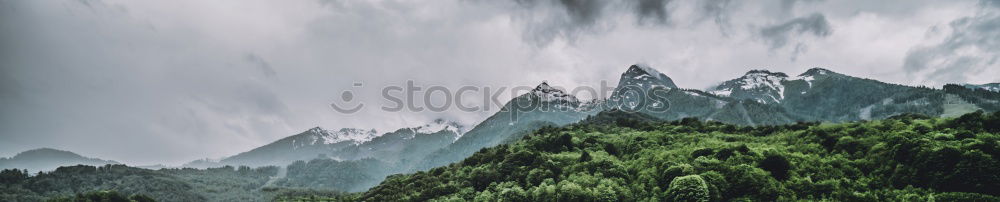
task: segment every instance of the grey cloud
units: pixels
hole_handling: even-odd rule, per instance
[[[617,20],[624,16],[634,17],[636,26],[659,26],[679,24],[697,24],[707,20],[716,24],[723,36],[733,35],[732,14],[741,8],[734,8],[735,1],[729,0],[682,1],[668,0],[634,0],[612,1],[586,0],[514,0],[520,21],[525,29],[523,39],[538,46],[545,46],[554,40],[560,38],[573,41],[578,37],[590,34],[599,34],[614,26]],[[832,32],[825,16],[821,14],[813,14],[807,16],[791,19],[784,23],[767,27],[760,31],[773,48],[779,48],[785,45],[793,34],[810,33],[820,37],[826,37]],[[761,15],[784,19],[794,14],[793,11],[800,2],[819,2],[823,0],[777,0],[776,3],[766,3],[766,8]],[[691,16],[677,16],[677,12],[671,11],[676,7],[685,8],[689,5],[695,8],[692,13],[683,13]],[[741,4],[738,6],[757,6]],[[746,19],[752,21],[758,19]]]
[[[522,18],[526,28],[525,39],[540,46],[545,46],[556,38],[564,38],[571,40],[582,34],[597,32],[603,23],[612,24],[614,23],[605,21],[624,15],[630,15],[635,16],[637,24],[648,25],[669,25],[672,17],[668,7],[674,0],[640,0],[618,1],[586,0],[514,0],[520,9],[524,9]]]
[[[608,10],[615,6],[610,1],[594,0],[515,0],[515,2],[525,8],[536,8],[536,6],[548,4],[553,5],[559,10],[563,11],[568,16],[569,22],[577,26],[585,27],[590,26],[598,22]],[[632,10],[640,22],[651,21],[658,23],[667,23],[670,17],[666,6],[673,0],[631,0],[627,4],[632,6]]]
[[[662,24],[668,23],[670,19],[669,12],[668,14],[667,5],[673,0],[638,0],[636,7],[636,14],[640,23],[651,21]]]
[[[591,25],[595,23],[602,13],[604,6],[604,1],[598,0],[559,0],[559,3],[565,10],[574,24],[585,25]]]
[[[790,10],[794,8],[794,5],[799,1],[797,0],[782,0],[780,1],[781,9],[784,10]]]
[[[932,72],[926,78],[940,80],[944,82],[959,82],[965,80],[969,77],[992,68],[996,68],[1000,59],[1000,10],[997,6],[998,1],[981,1],[982,9],[973,16],[960,18],[949,22],[947,29],[951,32],[939,43],[914,47],[910,49],[904,59],[903,68],[911,74],[917,72],[928,70]]]
[[[1000,0],[983,0],[979,3],[984,7],[991,7],[989,6],[996,7],[1000,7]]]
[[[721,33],[725,36],[729,36],[730,22],[730,18],[729,9],[732,0],[704,0],[701,8],[703,13],[705,17],[710,18],[717,24],[719,28]]]
[[[808,46],[803,43],[797,43],[793,50],[793,53],[790,59],[793,62],[797,60],[799,55],[804,53],[808,51]]]
[[[795,6],[800,2],[818,2],[823,0],[781,0],[780,3],[781,15],[784,16],[789,16],[794,14]]]
[[[975,72],[979,68],[983,68],[983,62],[981,58],[969,57],[956,57],[931,73],[927,78],[944,82],[952,82],[965,81],[966,73]],[[996,62],[986,62],[986,65],[992,65]]]
[[[226,128],[230,130],[229,132],[250,139],[256,139],[267,138],[270,134],[263,134],[255,132],[257,131],[271,131],[268,125],[272,125],[275,118],[292,116],[286,103],[271,89],[263,83],[245,82],[226,90],[228,95],[217,97],[210,97],[206,95],[200,95],[194,98],[194,101],[205,107],[203,114],[210,116],[231,117],[243,117],[241,121],[250,124],[221,123]],[[207,131],[198,131],[204,134],[214,131]],[[209,122],[218,120],[209,119],[204,121]],[[174,128],[174,130],[182,130],[185,128]]]
[[[277,72],[271,66],[269,63],[259,56],[251,53],[252,54],[247,54],[245,58],[248,62],[256,66],[261,73],[263,75],[267,78],[276,78],[277,76]]]
[[[605,11],[606,2],[598,0],[515,0],[516,4],[523,10],[523,16],[526,29],[524,35],[524,39],[539,46],[543,46],[547,45],[556,38],[561,38],[574,39],[580,33],[591,30],[598,23]]]
[[[190,12],[183,15],[172,15],[147,11],[160,9],[158,2],[109,2],[98,0],[80,1],[0,1],[0,60],[0,112],[0,152],[7,154],[39,147],[58,147],[131,163],[171,163],[241,151],[275,135],[288,134],[288,121],[297,119],[290,115],[288,100],[275,92],[284,92],[275,79],[278,72],[267,57],[276,54],[260,54],[248,44],[262,43],[255,31],[273,29],[269,27],[244,28],[254,23],[235,23],[222,26],[192,19],[211,18],[213,13]],[[109,142],[123,146],[119,147],[99,147]],[[165,27],[154,31],[149,28],[157,26]]]
[[[792,38],[805,34],[810,34],[817,37],[826,37],[832,34],[833,31],[829,23],[824,15],[819,13],[815,13],[811,15],[792,19],[784,23],[763,27],[760,31],[761,36],[770,46],[773,49],[784,47]]]

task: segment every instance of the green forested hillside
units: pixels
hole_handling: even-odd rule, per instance
[[[158,201],[257,201],[263,198],[260,188],[277,171],[277,167],[265,167],[253,169],[246,167],[235,168],[227,167],[204,169],[171,169],[151,170],[120,165],[107,165],[98,167],[83,165],[60,167],[54,171],[37,173],[32,176],[24,171],[9,169],[0,172],[0,201],[38,201],[62,198],[68,200],[84,192],[85,199],[91,195],[98,197],[115,197],[115,194],[90,193],[88,192],[113,191],[126,195],[143,195]]]
[[[156,200],[144,195],[136,194],[129,196],[119,193],[115,191],[94,191],[92,192],[82,193],[72,196],[55,197],[46,201],[53,202],[155,202]]]
[[[389,173],[393,165],[373,159],[365,159],[353,161],[340,161],[329,159],[315,159],[308,161],[298,161],[287,166],[288,171],[287,176],[282,179],[276,181],[275,186],[286,187],[302,187],[318,189],[328,189],[347,192],[359,192],[376,185],[384,178],[385,173]]]
[[[687,119],[673,122],[655,122],[646,117],[617,112],[606,112],[580,123],[560,128],[545,127],[513,143],[484,149],[461,162],[423,172],[392,176],[367,192],[344,196],[348,200],[379,201],[467,200],[486,201],[751,201],[796,200],[870,201],[991,201],[1000,200],[1000,127],[1000,113],[973,113],[952,119],[938,119],[915,115],[898,116],[885,120],[835,124],[803,123],[782,126],[748,127]]]

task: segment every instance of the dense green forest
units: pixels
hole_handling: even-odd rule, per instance
[[[129,196],[119,193],[115,191],[91,191],[93,192],[82,193],[72,196],[55,197],[46,201],[51,202],[154,202],[157,201],[151,198],[151,197],[139,194],[136,194]]]
[[[282,187],[306,187],[318,189],[329,189],[350,192],[355,192],[364,191],[368,187],[376,186],[383,178],[378,174],[391,172],[387,170],[393,166],[376,160],[370,159],[366,159],[355,161],[340,161],[329,159],[314,159],[307,162],[303,161],[297,161],[287,166],[288,172],[286,177],[276,181],[275,185]]]
[[[121,165],[107,165],[98,167],[83,165],[61,167],[51,172],[41,172],[31,175],[23,170],[7,169],[0,172],[0,201],[42,201],[47,199],[70,200],[77,198],[105,197],[118,198],[114,195],[121,192],[121,196],[143,196],[160,201],[251,201],[266,197],[259,189],[278,171],[277,167],[264,167],[252,169],[248,167],[225,167],[205,169],[168,169],[152,170]],[[113,191],[113,193],[105,193],[101,191]]]
[[[461,162],[423,172],[389,176],[387,180],[367,192],[338,196],[337,200],[388,201],[460,200],[493,201],[770,201],[778,200],[894,201],[1000,201],[1000,113],[972,113],[952,119],[930,118],[918,115],[903,115],[884,120],[836,124],[802,123],[780,126],[746,127],[687,119],[670,122],[657,122],[646,116],[619,112],[603,112],[580,123],[560,128],[546,127],[513,143],[484,149]]]

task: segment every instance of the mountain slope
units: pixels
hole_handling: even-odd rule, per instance
[[[442,120],[436,120],[432,123],[410,128],[402,128],[392,132],[379,135],[376,131],[348,128],[332,131],[316,127],[295,135],[283,138],[263,146],[217,161],[201,160],[188,163],[185,167],[207,168],[228,165],[237,166],[241,165],[252,166],[284,166],[297,161],[306,161],[317,158],[344,161],[372,158],[388,163],[396,163],[400,161],[414,161],[433,151],[449,144],[462,133],[463,127],[455,123]]]
[[[367,130],[346,128],[335,131],[331,131],[316,127],[295,135],[284,138],[263,146],[218,161],[220,165],[244,165],[256,167],[258,166],[277,165],[283,166],[298,160],[307,160],[319,157],[327,157],[333,154],[337,150],[358,145],[362,141],[373,138],[377,133],[373,130]]]
[[[464,128],[456,123],[438,119],[426,125],[413,128],[408,128],[400,129],[395,132],[386,134],[375,138],[358,146],[351,159],[357,159],[372,158],[387,162],[393,163],[408,164],[421,159],[432,152],[445,147],[453,142],[462,134]]]
[[[1000,83],[989,83],[987,84],[978,84],[980,85],[974,84],[964,84],[961,86],[971,89],[981,89],[994,92],[1000,92]]]
[[[72,152],[47,148],[41,148],[22,152],[10,158],[0,158],[0,168],[8,168],[27,169],[32,172],[43,171],[50,171],[62,166],[68,166],[81,164],[86,165],[100,166],[108,164],[119,164],[118,162],[93,158],[85,157]]]
[[[973,89],[953,84],[948,84],[943,87],[944,91],[950,95],[955,95],[952,97],[957,97],[961,99],[950,98],[946,104],[958,104],[962,105],[973,104],[972,109],[980,109],[988,111],[1000,111],[1000,92],[992,91],[984,89]],[[947,110],[952,108],[945,108]]]
[[[783,88],[780,84],[785,78],[784,74],[757,70],[749,72],[746,76],[725,83],[709,93],[698,90],[680,88],[676,86],[652,85],[622,85],[640,83],[672,83],[672,79],[654,70],[644,70],[653,68],[634,65],[628,68],[622,75],[619,85],[608,100],[610,108],[643,113],[665,120],[677,120],[685,118],[698,118],[704,120],[711,120],[743,125],[769,125],[789,123],[804,120],[803,117],[790,114],[783,109],[769,104],[780,102],[782,96]],[[649,72],[655,72],[660,76],[639,76],[635,75]],[[651,81],[652,78],[664,79],[661,81]],[[638,81],[634,78],[645,78]]]
[[[981,95],[986,93],[980,93],[973,97],[970,93],[960,96],[955,89],[945,90],[899,85],[845,75],[821,68],[813,68],[795,77],[789,77],[783,73],[763,70],[752,70],[742,77],[728,81],[710,89],[712,93],[721,97],[739,100],[749,100],[763,104],[756,107],[764,109],[749,114],[773,120],[767,124],[791,123],[797,120],[839,122],[847,121],[884,119],[899,114],[913,113],[934,116],[954,116],[982,109],[995,112],[1000,99]],[[721,121],[729,123],[746,124],[723,119]]]
[[[670,77],[647,65],[643,64],[633,64],[620,76],[620,81],[617,87],[620,89],[629,86],[634,86],[642,88],[664,87],[665,88],[678,88]]]
[[[721,96],[726,96],[738,99],[749,99],[763,103],[780,103],[784,98],[785,83],[788,77],[786,74],[778,72],[772,72],[765,70],[751,70],[742,77],[724,82],[710,90],[711,93]]]
[[[940,104],[943,100],[943,93],[929,88],[913,87],[886,83],[874,80],[853,77],[818,68],[814,68],[798,76],[807,83],[808,87],[788,92],[786,99],[782,104],[793,113],[809,116],[811,120],[839,122],[846,121],[879,119],[886,118],[893,115],[907,113],[917,113],[937,116],[941,114]]]
[[[278,185],[295,187],[332,188],[341,191],[362,191],[376,185],[388,175],[417,171],[448,164],[462,159],[483,148],[497,145],[516,140],[529,132],[545,126],[559,126],[576,122],[594,113],[594,102],[582,102],[563,91],[542,83],[528,93],[519,96],[506,103],[501,110],[462,135],[463,128],[456,124],[439,120],[424,126],[413,128],[405,128],[373,138],[356,146],[348,146],[333,150],[327,150],[327,158],[317,158],[306,161],[297,161],[288,166],[288,177],[277,181]]]
[[[576,122],[598,112],[595,102],[583,102],[561,90],[556,89],[543,82],[530,92],[519,96],[506,103],[502,109],[479,124],[453,143],[433,153],[415,165],[413,170],[423,170],[452,163],[462,159],[483,148],[489,147],[516,140],[525,134],[529,132],[545,126],[560,126]]]

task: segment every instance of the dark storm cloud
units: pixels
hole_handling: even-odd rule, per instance
[[[563,7],[572,20],[572,23],[585,26],[594,24],[601,14],[604,7],[604,1],[598,0],[559,0],[559,4]]]
[[[769,44],[772,49],[775,49],[783,47],[789,43],[792,38],[806,34],[810,34],[820,38],[829,36],[833,31],[829,23],[824,15],[819,13],[815,13],[808,16],[794,18],[786,22],[761,28],[760,33],[761,37]]]
[[[669,6],[673,0],[639,0],[617,1],[589,0],[515,0],[516,4],[522,9],[524,21],[526,25],[526,39],[540,46],[548,45],[554,38],[563,38],[571,40],[582,34],[601,31],[602,27],[613,26],[614,22],[610,20],[625,15],[634,16],[637,24],[648,25],[666,25],[671,23],[671,14]]]
[[[672,0],[636,0],[614,1],[584,0],[515,0],[525,32],[523,39],[543,48],[556,39],[565,39],[572,42],[580,36],[599,34],[613,28],[621,17],[633,17],[635,25],[650,27],[662,26],[669,29],[678,24],[688,26],[708,22],[716,24],[722,36],[734,35],[732,15],[743,7],[756,5],[737,5],[731,0],[680,1]],[[825,15],[817,13],[801,17],[788,19],[792,16],[799,2],[821,2],[821,0],[779,0],[765,3],[770,7],[762,10],[757,16],[770,16],[785,22],[750,32],[760,35],[774,49],[783,47],[794,38],[807,34],[819,37],[826,37],[832,33],[832,29]],[[678,8],[690,8],[685,16],[676,16]]]
[[[1000,1],[980,1],[981,8],[975,15],[954,20],[949,23],[947,28],[950,33],[940,43],[915,47],[909,50],[904,60],[904,68],[910,73],[925,71],[931,71],[927,78],[940,80],[947,82],[957,82],[964,81],[967,77],[979,74],[984,71],[997,68],[1000,57]]]
[[[543,46],[547,45],[556,38],[562,38],[573,39],[582,32],[591,30],[598,22],[605,11],[606,2],[598,0],[515,0],[516,4],[524,11],[524,16],[526,25],[525,40],[532,42],[539,46]]]
[[[662,24],[668,23],[670,19],[670,16],[667,9],[667,5],[673,0],[638,0],[637,4],[635,8],[640,23],[651,21]]]
[[[593,25],[599,21],[606,12],[618,12],[609,10],[616,6],[614,2],[598,0],[515,0],[515,2],[525,8],[536,8],[536,6],[553,5],[556,9],[564,12],[568,16],[569,22],[575,26],[584,27]],[[667,7],[672,0],[629,0],[627,4],[640,23],[650,21],[657,23],[667,23],[670,17]]]

